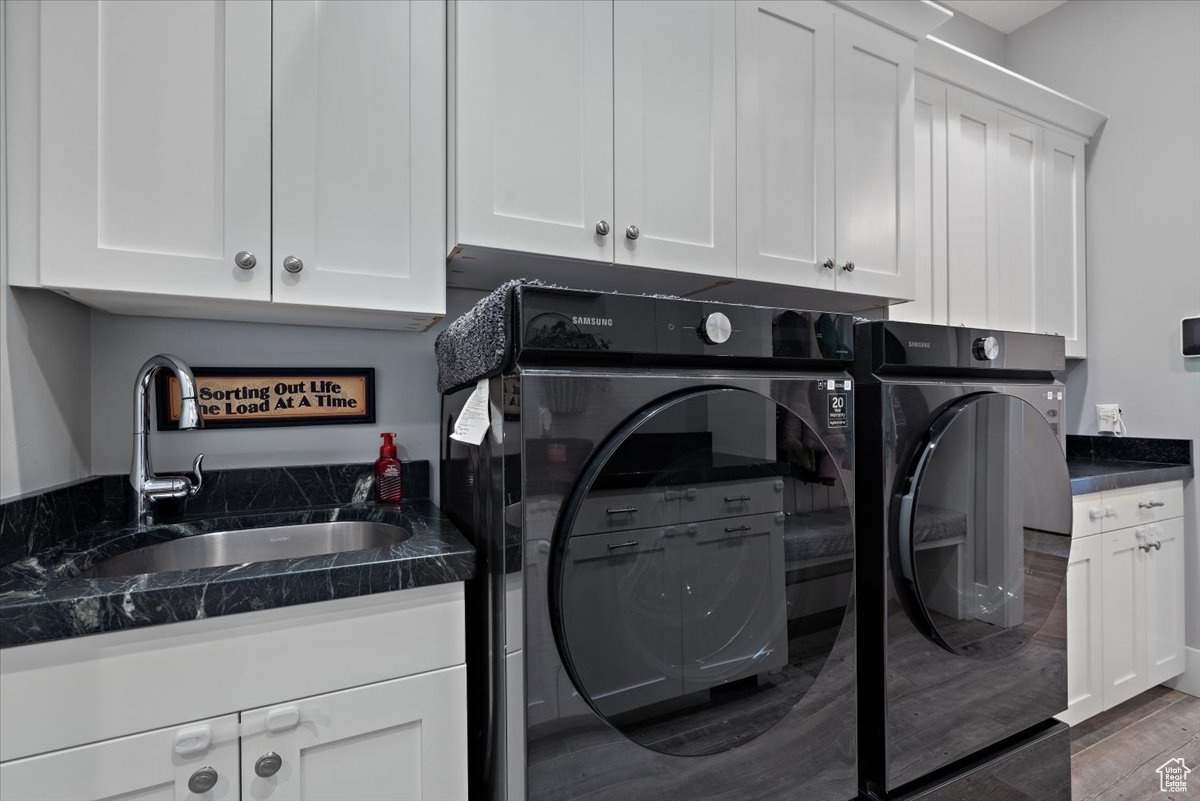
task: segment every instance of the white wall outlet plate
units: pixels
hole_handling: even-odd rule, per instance
[[[1124,434],[1124,425],[1119,404],[1096,404],[1098,433],[1111,433],[1119,435]]]

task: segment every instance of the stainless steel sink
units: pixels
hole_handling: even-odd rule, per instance
[[[114,577],[212,567],[304,557],[368,549],[402,543],[411,533],[392,524],[361,521],[335,521],[330,522],[269,527],[207,533],[159,543],[118,555],[98,563],[80,574],[81,578]]]

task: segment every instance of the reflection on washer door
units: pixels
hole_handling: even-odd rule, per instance
[[[969,656],[996,657],[1014,653],[1035,636],[1065,638],[1065,621],[1052,621],[1050,615],[1066,577],[1071,531],[1071,492],[1065,461],[1058,439],[1043,417],[1030,404],[1012,396],[990,394],[975,397],[948,410],[937,423],[930,453],[916,480],[916,504],[910,521],[902,521],[902,536],[910,550],[913,578],[930,631],[951,651]]]
[[[562,546],[556,608],[565,658],[578,688],[595,710],[632,740],[667,754],[700,755],[732,748],[765,732],[795,707],[815,681],[837,639],[851,593],[853,537],[848,500],[835,463],[824,443],[795,415],[761,395],[722,388],[671,400],[621,431],[583,495]],[[813,406],[826,401],[813,382],[798,383],[796,406]]]

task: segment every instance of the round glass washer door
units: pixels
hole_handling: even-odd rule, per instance
[[[894,546],[910,615],[927,636],[955,654],[984,658],[1005,657],[1021,649],[1053,622],[1053,612],[1066,578],[1071,534],[1072,496],[1065,458],[1057,436],[1039,412],[1024,400],[1010,395],[987,393],[966,397],[949,405],[937,418],[901,486]]]
[[[556,536],[551,578],[551,613],[560,652],[576,687],[594,710],[630,739],[656,751],[678,755],[710,755],[758,737],[784,718],[810,689],[833,652],[852,649],[852,639],[838,639],[852,591],[853,531],[848,498],[842,484],[844,440],[831,450],[798,415],[759,394],[737,389],[712,389],[671,397],[636,415],[598,451],[566,506]],[[802,382],[797,404],[823,411],[828,400],[815,382]]]

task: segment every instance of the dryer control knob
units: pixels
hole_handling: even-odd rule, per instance
[[[700,337],[708,344],[722,344],[728,341],[732,332],[731,323],[727,315],[721,312],[713,312],[704,317],[699,328]]]
[[[1000,349],[998,340],[994,336],[978,337],[973,343],[972,352],[975,359],[985,361],[992,361],[998,357]]]

